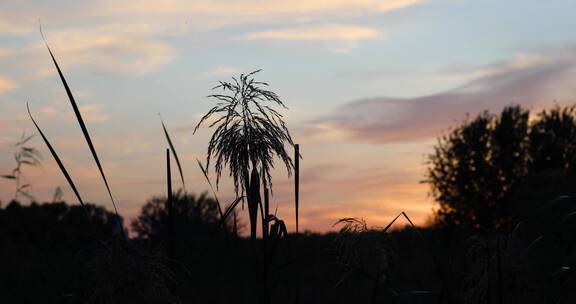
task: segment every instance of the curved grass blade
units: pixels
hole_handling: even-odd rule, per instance
[[[169,145],[177,165],[182,183],[183,190],[185,191],[185,184],[184,180],[182,167],[175,149],[171,139],[160,114],[159,114],[164,133]]]
[[[221,222],[221,227],[224,231],[224,232],[227,237],[227,232],[225,224],[225,218],[226,218],[222,210],[220,202],[218,198],[211,182],[208,176],[207,172],[201,163],[198,159],[196,159],[199,166],[205,178],[209,185],[215,199],[216,200],[219,213]]]
[[[226,209],[226,210],[223,216],[224,220],[233,212],[235,208],[238,204],[243,198],[244,197],[237,197]]]
[[[401,211],[383,230],[383,232],[387,232],[389,229],[400,216],[402,216],[407,220],[411,227],[412,228],[413,228],[415,232],[421,240],[425,240],[419,230],[404,211]]]
[[[113,205],[116,215],[119,216],[117,208],[114,200],[108,183],[104,173],[100,162],[93,144],[90,137],[87,129],[76,102],[64,76],[49,46],[43,34],[41,26],[40,27],[40,32],[43,40],[48,50],[52,60],[58,72],[60,78],[66,91],[69,100],[71,104],[74,111],[76,117],[81,128],[84,136],[89,147],[92,155],[97,165]]]
[[[75,185],[67,171],[65,167],[58,156],[58,155],[36,122],[33,117],[30,111],[28,103],[27,104],[27,108],[29,116],[34,124],[39,133],[50,151],[52,155],[73,191],[82,207],[85,207],[84,203]]]
[[[430,246],[418,228],[404,211],[402,211],[381,231],[385,234],[388,230],[399,217],[402,216],[407,220],[411,227],[415,232],[420,241],[426,246],[439,277],[442,284],[442,289],[446,288],[446,279],[439,266],[439,262],[436,256],[433,252]]]
[[[390,223],[389,221],[388,225],[382,230],[382,232],[386,233],[389,229],[395,222],[404,212],[399,213]]]
[[[208,176],[207,172],[201,163],[198,159],[196,159],[199,166],[205,178],[209,185],[213,195],[218,204],[218,207],[221,218],[223,215],[221,208],[220,203],[217,196],[213,186]]]

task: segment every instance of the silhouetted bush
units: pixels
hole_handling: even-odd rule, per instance
[[[180,191],[173,194],[173,212],[174,230],[175,238],[182,239],[191,238],[195,236],[203,236],[216,234],[221,229],[217,202],[205,193],[198,196]],[[139,238],[154,240],[166,240],[169,236],[169,217],[167,207],[166,196],[155,196],[146,202],[137,218],[133,220],[131,224],[132,230],[136,233]],[[234,223],[232,217],[226,219],[225,229],[232,232]]]

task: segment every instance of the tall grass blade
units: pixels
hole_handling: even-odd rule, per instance
[[[183,189],[185,192],[185,184],[183,174],[183,172],[180,161],[177,154],[172,141],[162,119],[162,117],[160,117],[161,122],[165,136],[172,152],[172,154],[176,162],[179,172],[182,184]]]
[[[40,32],[43,40],[48,50],[52,60],[58,72],[60,78],[66,91],[69,100],[71,104],[84,136],[89,147],[92,155],[97,165],[113,205],[116,215],[119,217],[118,211],[114,200],[111,191],[95,149],[90,137],[87,129],[78,107],[76,102],[64,76],[49,46],[40,27]]]
[[[205,178],[209,185],[213,195],[217,203],[218,208],[221,218],[225,215],[223,214],[219,200],[212,184],[208,176],[207,172],[201,162],[197,159],[196,159],[199,166]]]
[[[73,181],[62,162],[59,157],[57,153],[52,146],[38,125],[34,119],[30,111],[28,103],[27,104],[27,109],[29,116],[37,129],[58,165],[60,169],[76,196],[81,206],[85,208],[84,202],[83,201]]]

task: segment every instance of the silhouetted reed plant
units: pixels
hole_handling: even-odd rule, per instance
[[[266,303],[270,302],[268,279],[270,269],[278,241],[288,233],[284,221],[269,213],[269,197],[272,191],[272,183],[271,170],[274,166],[274,158],[278,157],[284,164],[290,176],[295,166],[285,145],[295,146],[281,114],[271,106],[286,107],[277,94],[266,89],[269,84],[254,80],[254,76],[259,70],[246,74],[241,74],[239,78],[232,78],[231,82],[221,81],[214,89],[223,93],[208,95],[217,102],[199,121],[194,132],[210,118],[215,119],[208,125],[215,128],[208,145],[206,163],[206,170],[202,167],[206,177],[211,161],[214,160],[214,169],[216,173],[216,186],[218,187],[223,168],[227,166],[233,181],[236,194],[246,197],[250,224],[250,233],[255,263],[260,268],[256,270],[259,274],[261,302]],[[258,255],[256,242],[259,210],[261,219],[262,250]],[[296,193],[298,193],[298,183],[296,183]],[[237,206],[238,202],[229,207]]]
[[[25,166],[36,167],[41,165],[42,156],[38,150],[26,144],[35,136],[31,135],[22,134],[22,136],[14,146],[17,150],[14,154],[15,166],[9,174],[0,175],[0,177],[10,180],[13,180],[15,184],[15,189],[13,199],[13,201],[17,201],[19,196],[22,195],[28,198],[33,199],[31,192],[32,185],[28,183],[23,183],[23,169]]]

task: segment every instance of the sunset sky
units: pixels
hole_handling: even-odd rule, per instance
[[[262,68],[256,79],[268,82],[290,108],[283,113],[295,141],[301,144],[302,161],[301,230],[327,231],[339,217],[362,217],[371,225],[384,225],[402,210],[421,224],[431,217],[434,206],[423,181],[426,168],[426,154],[432,152],[435,138],[466,117],[485,109],[496,111],[509,104],[521,104],[532,110],[576,101],[576,1],[414,0],[301,0],[279,1],[236,0],[14,1],[0,1],[0,174],[9,173],[13,166],[13,145],[23,133],[34,134],[33,126],[25,111],[26,102],[65,163],[85,200],[112,208],[107,194],[38,29],[38,20],[72,88],[100,156],[121,214],[131,220],[148,197],[165,192],[165,141],[158,114],[162,113],[182,162],[188,190],[198,193],[209,189],[194,159],[204,160],[210,130],[204,129],[193,136],[193,128],[212,103],[206,96],[217,81]],[[44,153],[43,168],[26,168],[24,174],[39,201],[50,200],[56,186],[61,186],[68,203],[77,201],[40,138],[30,142]],[[293,227],[293,182],[279,164],[275,173],[272,206]],[[0,199],[5,204],[13,197],[14,184],[0,179]],[[232,200],[232,186],[225,177],[218,194],[224,202]],[[179,185],[178,174],[174,174],[174,185]]]

